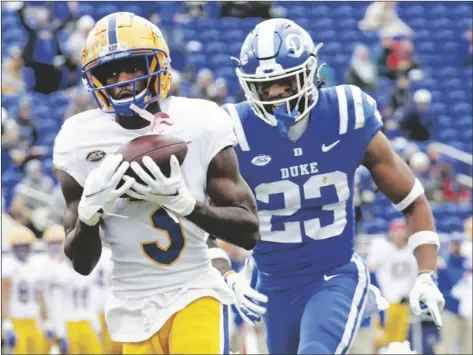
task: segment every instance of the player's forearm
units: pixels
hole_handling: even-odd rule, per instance
[[[67,233],[64,246],[65,255],[71,260],[74,270],[82,275],[89,275],[98,263],[101,255],[102,245],[100,237],[98,224],[94,226],[89,226],[82,222],[77,218],[74,228]],[[67,230],[68,221],[66,215],[65,225]]]
[[[197,202],[193,212],[186,217],[190,221],[217,238],[248,250],[253,249],[257,243],[259,232],[259,223],[257,215],[242,206],[233,206],[225,207],[208,205]]]
[[[403,211],[404,216],[409,230],[409,234],[412,235],[418,232],[429,231],[435,232],[435,224],[430,206],[424,195],[422,195],[415,200],[412,204]],[[424,271],[428,270],[435,271],[436,269],[438,250],[437,246],[433,244],[422,244],[415,249],[414,254],[417,260],[419,271]]]

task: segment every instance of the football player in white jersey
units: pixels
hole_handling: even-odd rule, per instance
[[[49,354],[51,350],[51,345],[56,344],[63,354],[67,353],[66,324],[62,314],[64,311],[62,305],[65,300],[64,286],[60,279],[62,263],[65,259],[63,248],[65,236],[64,226],[55,224],[46,228],[43,233],[42,239],[46,244],[47,254],[38,255],[34,259],[35,265],[40,272],[42,279],[43,292],[47,310],[48,318],[41,326],[43,332],[47,339],[43,353]]]
[[[17,227],[9,237],[12,254],[2,257],[2,307],[1,311],[2,331],[9,347],[13,348],[14,354],[36,354],[42,352],[44,343],[38,324],[39,319],[46,320],[47,314],[41,287],[41,276],[31,259],[32,244],[36,239],[32,231],[25,227]]]
[[[380,289],[384,297],[389,301],[390,305],[386,312],[386,318],[382,331],[379,332],[380,336],[375,340],[376,347],[385,346],[392,342],[402,342],[406,340],[408,335],[410,311],[408,299],[410,291],[415,282],[418,272],[417,262],[408,245],[408,238],[407,225],[403,219],[395,219],[390,223],[388,237],[373,241],[368,252],[367,260],[370,271],[374,271],[379,284]]]
[[[88,38],[83,53],[83,81],[92,92],[100,108],[81,113],[68,119],[57,136],[54,151],[54,164],[60,171],[61,186],[67,203],[65,252],[76,271],[84,275],[90,274],[98,262],[102,250],[99,227],[103,229],[105,242],[111,246],[113,266],[112,279],[112,294],[106,304],[106,321],[112,340],[122,342],[124,354],[194,353],[228,353],[228,305],[235,301],[235,296],[213,264],[206,243],[209,234],[249,250],[256,245],[259,225],[254,197],[240,174],[234,148],[236,142],[230,117],[215,104],[209,101],[168,96],[171,80],[170,53],[159,29],[148,21],[131,13],[114,13],[98,21]],[[159,168],[148,156],[142,159],[149,173],[135,163],[124,162],[122,156],[114,153],[124,144],[137,137],[154,133],[168,134],[188,142],[188,151],[182,166],[172,156],[170,178],[164,177]],[[129,167],[144,181],[145,186],[124,175]],[[159,124],[159,111],[168,114],[167,125]],[[136,201],[119,197],[124,194],[133,197]],[[120,180],[126,182],[117,189]]]

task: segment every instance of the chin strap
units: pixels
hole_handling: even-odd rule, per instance
[[[297,108],[293,109],[289,115],[287,112],[287,104],[284,104],[277,108],[279,109],[273,111],[275,117],[277,121],[277,128],[282,136],[287,136],[289,130],[296,122],[296,118],[300,113]]]
[[[133,111],[141,117],[147,120],[151,123],[151,131],[158,133],[163,133],[165,126],[172,126],[173,122],[168,114],[164,112],[159,112],[154,115],[145,109],[140,108],[134,104],[131,104],[130,107]]]

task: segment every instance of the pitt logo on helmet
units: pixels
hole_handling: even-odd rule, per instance
[[[134,104],[142,109],[146,108],[150,103],[168,97],[171,81],[171,72],[169,48],[158,27],[147,20],[132,13],[124,12],[117,12],[109,15],[98,21],[95,27],[90,33],[82,53],[82,74],[83,82],[93,94],[100,109],[105,112],[128,116],[136,115],[130,108],[130,104]],[[146,64],[146,73],[139,77],[109,85],[97,73],[114,61],[128,58],[143,58]],[[133,87],[132,98],[114,99],[110,94],[110,89],[130,85]],[[137,82],[145,82],[145,87],[141,92],[137,92]]]

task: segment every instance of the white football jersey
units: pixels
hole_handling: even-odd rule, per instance
[[[42,279],[40,271],[36,268],[31,256],[24,262],[20,262],[17,258],[12,255],[7,255],[2,257],[2,279],[7,279],[11,280],[11,285],[8,303],[8,317],[14,319],[34,319],[36,320],[40,318],[40,309],[38,296],[38,292],[42,287]]]
[[[138,341],[146,339],[145,334],[158,330],[168,317],[197,298],[211,296],[226,304],[234,303],[233,294],[217,270],[213,268],[207,253],[207,233],[184,218],[179,218],[150,202],[135,202],[119,198],[112,213],[103,217],[101,226],[104,232],[104,241],[111,246],[113,267],[111,288],[113,295],[107,305],[107,323],[113,339],[119,341]],[[206,190],[207,172],[209,164],[216,154],[226,147],[235,145],[236,141],[231,120],[226,112],[210,101],[177,97],[170,97],[161,103],[162,111],[167,113],[173,122],[163,133],[188,141],[188,151],[181,168],[183,178],[192,196],[198,201],[204,203],[208,201]],[[97,109],[84,112],[66,120],[56,139],[54,151],[54,165],[70,175],[83,187],[88,175],[97,166],[104,155],[116,152],[122,145],[137,137],[153,133],[150,126],[137,130],[125,129],[115,122],[113,115],[106,114]],[[128,307],[119,300],[142,299],[156,295],[163,296],[167,301],[153,304],[159,310],[167,309],[166,313],[153,317],[154,324],[140,332],[132,322],[114,321],[122,315],[114,311]]]
[[[65,260],[60,263],[59,269],[60,271],[57,276],[58,282],[62,284],[64,291],[64,300],[63,307],[61,311],[64,321],[89,321],[97,333],[101,330],[97,303],[100,298],[100,292],[94,279],[93,274],[86,276],[81,275],[74,270],[69,260]]]
[[[53,331],[59,337],[64,337],[66,329],[64,314],[64,309],[66,302],[66,298],[64,281],[62,277],[63,271],[61,268],[63,267],[60,259],[51,258],[48,253],[33,256],[32,261],[39,272],[41,276],[42,280],[43,294],[47,311],[47,320],[44,326]]]
[[[400,249],[396,247],[396,245],[386,238],[377,238],[371,243],[367,258],[368,264],[374,266],[376,270],[376,274],[382,295],[391,303],[396,303],[400,302],[402,298],[408,297],[409,293],[415,282],[418,272],[418,267],[415,257],[410,249],[407,245]]]

